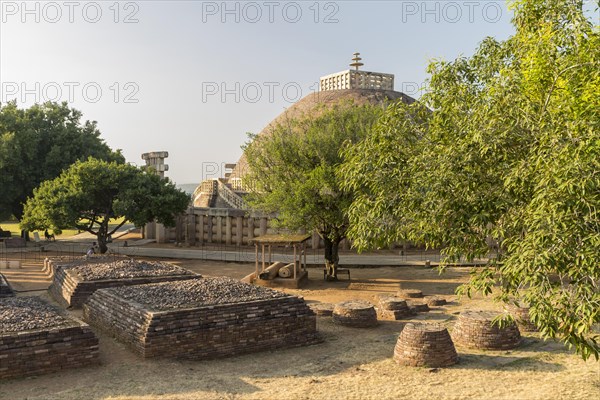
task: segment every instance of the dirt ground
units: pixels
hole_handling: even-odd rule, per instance
[[[406,321],[382,321],[377,328],[361,329],[336,326],[328,317],[318,317],[318,329],[325,340],[322,344],[208,361],[142,360],[123,345],[100,332],[100,366],[61,372],[39,377],[0,381],[0,399],[111,399],[116,400],[145,399],[375,399],[586,399],[600,398],[600,364],[592,360],[585,362],[557,342],[543,341],[535,334],[525,334],[523,344],[515,351],[475,351],[457,347],[461,362],[453,367],[441,369],[416,368],[399,366],[391,359],[398,335]],[[352,299],[374,300],[377,294],[396,291],[400,288],[418,288],[428,295],[444,295],[451,303],[416,316],[413,320],[435,321],[451,326],[458,313],[466,309],[501,309],[488,299],[459,300],[453,295],[455,287],[468,278],[468,268],[450,268],[441,277],[436,270],[422,267],[382,267],[378,268],[352,269],[352,281],[323,282],[321,270],[310,270],[310,284],[304,289],[286,291],[302,296],[309,302],[335,302]],[[182,261],[177,264],[205,275],[241,278],[253,270],[254,265],[199,261]],[[26,265],[23,269],[2,270],[16,290],[44,289],[49,283],[38,265]],[[37,295],[50,299],[44,290],[19,295]],[[68,311],[79,318],[82,311]]]

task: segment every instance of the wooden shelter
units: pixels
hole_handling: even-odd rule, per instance
[[[302,283],[308,281],[308,273],[306,267],[306,243],[311,237],[311,235],[305,234],[271,234],[257,237],[253,239],[255,246],[255,270],[253,283],[264,286],[277,286],[295,288],[300,287]],[[273,263],[273,249],[278,247],[293,248],[293,258],[291,262],[292,273],[289,278],[279,278],[275,275],[272,279],[260,279],[260,276],[264,274]]]

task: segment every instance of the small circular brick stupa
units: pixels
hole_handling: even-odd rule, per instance
[[[310,304],[309,306],[314,313],[318,316],[322,316],[324,317],[329,316],[333,316],[332,315],[335,305],[330,303],[320,303],[316,304]]]
[[[451,338],[446,328],[440,325],[423,323],[418,324],[412,323],[408,323],[404,328],[398,338],[394,351],[394,360],[401,365],[421,367],[430,367],[432,368],[449,366],[458,363],[458,356]]]
[[[369,327],[373,327],[377,325],[377,315],[373,305],[365,301],[355,300],[338,303],[335,307],[332,316],[333,322],[342,325],[352,327],[359,327],[364,328]]]
[[[518,328],[515,323],[508,323],[502,327],[491,322],[499,315],[495,312],[483,311],[467,311],[460,314],[452,332],[452,338],[457,345],[469,348],[488,350],[506,350],[515,348],[520,344],[521,336]]]
[[[535,324],[531,322],[529,313],[530,307],[522,304],[514,305],[516,304],[506,304],[505,311],[511,315],[515,320],[518,326],[520,331],[527,332],[537,332],[538,330]]]
[[[401,298],[423,298],[423,294],[421,290],[415,289],[402,289],[398,291],[397,296]]]
[[[425,312],[429,312],[430,310],[429,306],[428,306],[427,302],[420,300],[408,300],[407,303],[410,310],[414,313]]]
[[[442,297],[438,296],[429,296],[425,298],[427,303],[430,307],[436,307],[446,305],[447,303],[446,299]]]
[[[378,296],[378,314],[383,318],[390,318],[396,320],[408,317],[414,314],[413,313],[405,300],[396,296],[388,294],[382,294]]]

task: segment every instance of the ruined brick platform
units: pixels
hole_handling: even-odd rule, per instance
[[[317,304],[313,304],[309,305],[309,306],[317,316],[330,317],[332,316],[333,311],[335,307],[335,305],[330,303],[319,303]]]
[[[436,324],[421,323],[417,324],[413,323],[408,323],[404,328],[398,338],[394,351],[393,359],[400,365],[435,368],[449,366],[458,363],[458,356],[451,338],[446,328]]]
[[[333,311],[332,317],[333,322],[342,325],[352,327],[365,328],[377,326],[378,323],[376,311],[372,304],[361,300],[355,300],[351,301],[347,301],[336,304]]]
[[[415,314],[409,307],[407,303],[404,299],[398,297],[390,294],[382,294],[378,296],[378,304],[377,313],[380,318],[385,319],[400,320],[415,315]]]
[[[438,296],[427,296],[425,302],[431,307],[437,307],[442,306],[447,304],[447,300],[445,298]]]
[[[10,297],[14,296],[14,293],[8,282],[2,274],[0,274],[0,298],[6,297]]]
[[[316,329],[316,315],[301,298],[270,289],[247,284],[230,278],[215,278],[204,278],[185,281],[102,289],[95,292],[83,307],[84,319],[92,325],[110,334],[129,346],[142,357],[168,357],[190,359],[205,359],[231,356],[247,353],[315,344],[321,341]]]
[[[426,301],[420,300],[407,300],[407,302],[409,309],[414,313],[427,312],[431,311]]]
[[[455,344],[469,348],[488,350],[508,350],[517,347],[521,341],[521,336],[517,325],[513,322],[506,325],[501,328],[498,324],[492,324],[492,322],[498,315],[498,313],[485,311],[467,311],[461,313],[452,331],[452,338]]]
[[[53,277],[56,270],[62,267],[69,268],[84,265],[109,263],[121,260],[127,260],[131,258],[125,255],[107,254],[95,254],[90,256],[57,256],[49,257],[44,259],[42,272],[43,272]]]
[[[511,315],[515,320],[520,331],[527,332],[537,332],[538,330],[536,325],[531,322],[529,311],[531,307],[521,304],[516,305],[514,304],[506,304],[505,311]]]
[[[398,291],[397,295],[398,297],[407,299],[408,298],[423,298],[423,294],[421,290],[415,289],[402,289]]]
[[[31,376],[55,372],[70,368],[77,368],[96,364],[99,358],[98,340],[88,325],[67,315],[37,297],[14,297],[0,299],[0,379]]]
[[[51,263],[54,274],[53,282],[49,288],[50,293],[55,300],[66,307],[80,308],[97,289],[153,283],[194,279],[201,277],[201,276],[185,269],[169,263],[140,261],[124,258],[118,258],[111,261],[107,258],[92,258],[87,263],[85,259],[79,259],[71,262],[57,263]]]

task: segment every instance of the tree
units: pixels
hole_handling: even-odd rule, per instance
[[[324,108],[312,110],[311,114],[276,125],[267,134],[251,136],[251,140],[244,148],[249,166],[248,174],[244,177],[244,181],[251,191],[248,197],[248,202],[252,208],[269,213],[275,213],[281,226],[294,230],[302,228],[310,231],[315,229],[324,241],[325,247],[325,262],[329,279],[337,279],[337,269],[339,261],[338,251],[340,242],[345,238],[348,226],[347,209],[352,201],[352,192],[341,190],[336,171],[342,161],[340,150],[343,146],[360,141],[366,134],[381,112],[381,107],[371,106],[358,106],[351,103],[341,103],[329,109]]]
[[[186,193],[178,189],[169,180],[149,172],[145,172],[131,165],[104,161],[91,158],[84,162],[78,161],[53,180],[43,182],[34,192],[33,197],[26,202],[21,226],[26,229],[33,230],[76,228],[96,235],[101,253],[107,252],[107,239],[128,220],[138,227],[155,220],[168,226],[174,225],[176,215],[182,213],[191,201]],[[109,220],[124,217],[119,225],[109,231]]]
[[[502,42],[487,37],[472,57],[431,63],[427,94],[420,100],[434,110],[424,124],[407,125],[400,113],[390,126],[401,126],[409,136],[426,129],[418,151],[409,155],[405,164],[383,163],[403,142],[403,136],[376,134],[366,139],[352,154],[364,154],[364,158],[351,157],[343,181],[360,192],[350,210],[351,236],[363,249],[404,237],[441,249],[447,261],[488,256],[490,236],[498,242],[500,257],[491,259],[488,267],[477,270],[469,283],[460,289],[460,293],[484,292],[503,302],[524,301],[531,306],[531,318],[545,337],[557,337],[574,346],[584,359],[593,354],[598,360],[600,348],[592,327],[600,321],[600,177],[600,32],[586,17],[581,0],[523,0],[513,2],[515,35]],[[397,184],[386,186],[381,178],[365,185],[371,164],[380,165],[382,176],[407,178],[402,184],[410,195],[398,196]],[[372,232],[373,221],[386,222],[386,229]]]
[[[27,109],[19,109],[14,101],[0,106],[0,185],[2,192],[0,199],[0,218],[6,218],[14,215],[17,219],[21,219],[25,202],[41,182],[57,177],[63,170],[78,160],[84,160],[90,157],[112,161],[124,162],[124,158],[119,151],[113,152],[102,140],[95,121],[81,122],[82,113],[74,109],[70,109],[66,102],[59,104],[50,102],[43,104],[37,104]]]
[[[360,250],[384,247],[411,238],[412,216],[406,213],[406,209],[416,210],[421,202],[426,201],[425,193],[414,183],[410,163],[415,156],[419,155],[426,140],[427,125],[432,112],[420,102],[409,104],[397,102],[388,107],[377,121],[365,139],[353,146],[347,146],[342,153],[344,161],[338,170],[338,178],[343,189],[353,194],[353,200],[348,210],[349,227],[348,236],[352,238],[354,247]]]

